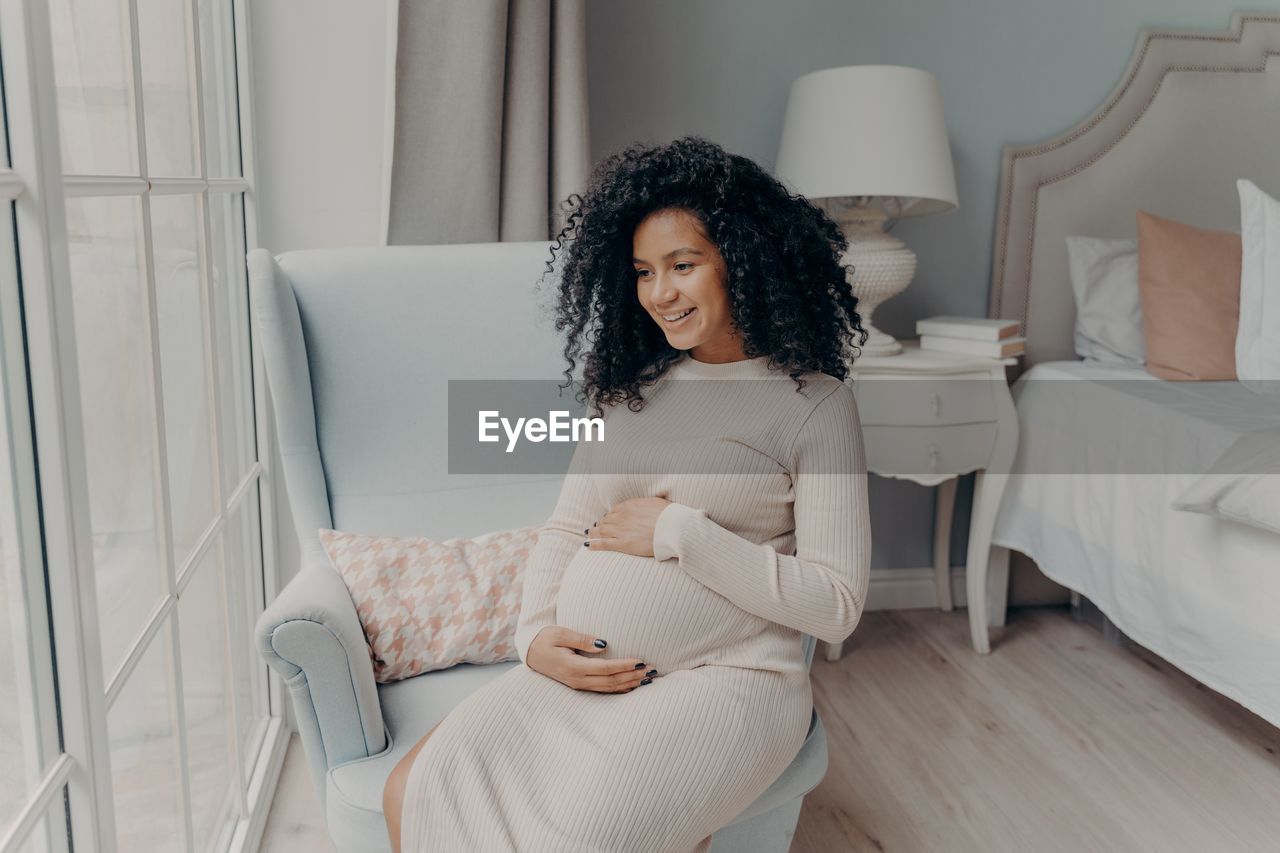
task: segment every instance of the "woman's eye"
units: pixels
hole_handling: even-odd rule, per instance
[[[682,268],[692,268],[693,264],[688,262],[676,263],[675,268],[678,270]]]
[[[637,277],[644,277],[644,275],[649,271],[645,270],[636,270],[635,273]]]

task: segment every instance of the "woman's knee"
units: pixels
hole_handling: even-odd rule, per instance
[[[399,850],[399,838],[404,798],[409,774],[416,757],[437,727],[433,726],[431,730],[418,741],[392,770],[384,787],[383,806],[385,818],[394,852]]]
[[[430,731],[402,757],[390,773],[384,788],[384,811],[390,820],[393,814],[398,819],[400,813],[409,774],[414,760],[431,734]]]
[[[409,766],[406,761],[414,754],[414,750],[399,761],[390,774],[384,787],[384,794],[383,798],[384,810],[390,819],[393,812],[398,816],[400,803],[402,803],[407,781]]]
[[[384,787],[383,804],[384,817],[387,825],[389,838],[394,853],[399,853],[399,842],[401,818],[403,810],[404,793],[406,788],[409,766],[403,758],[393,769]]]

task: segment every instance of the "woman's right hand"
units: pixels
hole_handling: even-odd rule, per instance
[[[561,626],[550,625],[541,628],[530,643],[526,656],[526,666],[574,689],[608,693],[622,693],[630,691],[651,679],[658,673],[638,658],[601,659],[586,656],[604,651],[594,645],[596,638]]]

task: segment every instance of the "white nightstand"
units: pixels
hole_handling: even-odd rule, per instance
[[[853,364],[849,378],[857,398],[869,472],[884,477],[909,480],[938,488],[934,526],[934,571],[939,607],[951,611],[949,543],[958,475],[977,471],[966,564],[966,591],[972,642],[977,653],[989,653],[988,625],[1004,625],[1007,596],[1008,549],[991,545],[992,528],[1018,443],[1018,423],[1004,368],[1017,362],[1016,356],[996,359],[919,349],[919,340],[901,340],[904,350],[900,355],[858,358]],[[828,643],[827,660],[839,660],[841,648]]]

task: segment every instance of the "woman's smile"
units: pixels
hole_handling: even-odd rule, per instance
[[[690,308],[680,312],[669,313],[662,315],[664,321],[669,328],[673,328],[682,325],[687,318],[697,309],[695,308]]]

